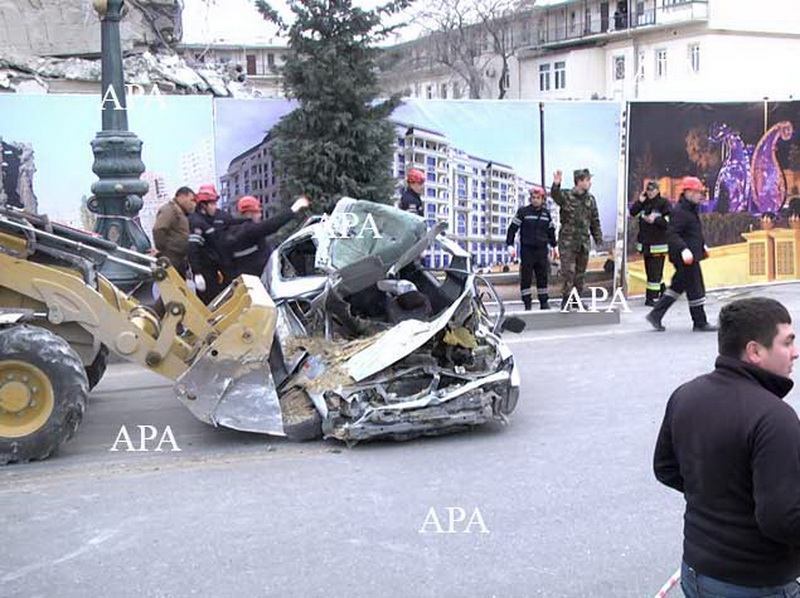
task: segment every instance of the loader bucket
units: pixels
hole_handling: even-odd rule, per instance
[[[212,336],[192,361],[190,367],[177,379],[176,392],[178,397],[198,419],[215,426],[222,426],[244,431],[284,435],[280,404],[268,362],[277,319],[275,305],[258,278],[246,275],[238,279],[210,306],[213,326],[219,336]]]

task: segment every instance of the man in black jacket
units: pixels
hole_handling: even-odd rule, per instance
[[[227,213],[217,208],[218,196],[214,185],[201,185],[196,195],[197,209],[189,215],[189,261],[194,277],[195,286],[198,295],[205,304],[209,304],[230,282],[231,261],[223,245],[223,238],[231,218]]]
[[[667,236],[666,236],[670,210],[669,201],[660,195],[658,183],[650,180],[638,199],[630,208],[630,216],[639,218],[639,227],[637,248],[644,258],[647,280],[645,305],[653,307],[664,290],[663,275],[664,261],[668,251]]]
[[[557,244],[554,225],[550,212],[544,204],[546,192],[543,186],[534,185],[530,190],[530,204],[519,209],[512,220],[507,232],[506,242],[512,259],[516,257],[515,240],[516,232],[520,230],[520,252],[521,256],[520,273],[520,281],[521,297],[526,310],[530,310],[532,305],[531,283],[534,275],[536,280],[537,296],[542,310],[550,309],[548,303],[549,297],[548,293],[549,247],[555,248]]]
[[[226,236],[225,247],[231,254],[233,261],[234,277],[243,274],[249,274],[261,277],[271,251],[266,237],[276,232],[282,227],[299,215],[301,211],[310,207],[310,202],[306,197],[302,196],[295,201],[289,210],[283,210],[274,216],[266,220],[262,220],[261,204],[257,197],[246,196],[239,199],[237,203],[237,211],[243,217],[230,223]]]
[[[732,302],[720,311],[719,354],[713,371],[679,387],[670,397],[654,453],[654,476],[662,483],[681,492],[685,500],[683,559],[681,584],[687,598],[719,597],[800,597],[800,585],[795,581],[800,575],[800,422],[794,410],[781,399],[792,389],[791,374],[794,360],[798,357],[790,314],[779,302],[765,298],[751,298]]]
[[[676,270],[669,287],[646,318],[657,331],[665,331],[661,321],[666,312],[682,293],[686,292],[693,324],[693,331],[704,332],[716,331],[717,327],[708,323],[704,308],[705,300],[705,290],[700,261],[707,257],[708,249],[705,243],[697,207],[704,197],[703,184],[697,177],[685,177],[682,181],[682,194],[676,207],[672,210],[667,230],[667,239],[669,247],[669,257]]]

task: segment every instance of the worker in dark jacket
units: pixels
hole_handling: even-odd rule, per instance
[[[294,219],[305,209],[310,207],[310,201],[305,197],[300,197],[293,204],[289,210],[284,210],[264,221],[259,199],[252,196],[244,196],[237,203],[237,210],[242,218],[231,222],[225,236],[225,249],[230,252],[233,262],[234,275],[249,274],[261,277],[270,254],[270,248],[266,238]]]
[[[663,272],[665,258],[668,253],[668,247],[666,235],[670,209],[669,201],[660,195],[658,183],[651,180],[630,209],[630,216],[639,218],[639,228],[637,248],[644,258],[647,280],[645,305],[653,307],[658,299],[664,291]]]
[[[669,257],[676,270],[669,287],[646,318],[657,331],[665,331],[661,318],[684,291],[687,295],[694,331],[703,332],[716,331],[717,327],[708,323],[704,308],[705,300],[705,290],[700,261],[708,256],[708,248],[705,244],[698,208],[704,197],[703,184],[697,177],[685,177],[682,181],[682,192],[678,203],[671,213],[667,231],[667,237],[669,248]]]
[[[424,173],[417,169],[411,168],[407,174],[407,186],[402,195],[398,207],[402,210],[407,211],[424,218],[424,208],[422,199],[422,195],[426,178]]]
[[[205,304],[210,303],[231,281],[230,275],[232,268],[231,258],[224,251],[223,236],[232,217],[217,207],[218,195],[213,185],[201,185],[196,196],[196,210],[189,215],[189,261],[194,277],[195,286],[198,295]]]
[[[195,195],[191,188],[185,187],[180,187],[171,201],[161,206],[158,210],[153,228],[153,239],[159,257],[166,257],[182,277],[186,278],[188,270],[189,234],[188,214],[195,210]]]
[[[535,185],[529,189],[530,204],[519,209],[512,220],[507,232],[506,241],[512,260],[516,257],[515,239],[517,231],[520,230],[520,288],[525,310],[530,310],[532,306],[532,296],[531,285],[534,275],[536,280],[537,296],[542,310],[549,309],[548,294],[549,249],[557,246],[555,227],[549,210],[544,204],[546,193],[544,187]]]
[[[685,500],[683,558],[681,582],[686,598],[718,597],[800,597],[800,587],[796,580],[800,575],[800,422],[793,408],[782,400],[794,385],[789,377],[798,354],[790,314],[779,302],[765,298],[750,298],[731,302],[720,311],[719,352],[714,371],[680,386],[669,399],[654,453],[654,472],[658,481],[682,493]]]

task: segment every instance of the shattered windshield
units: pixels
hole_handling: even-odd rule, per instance
[[[426,235],[427,229],[425,222],[420,218],[390,206],[369,201],[343,198],[337,204],[333,212],[318,228],[316,233],[317,243],[316,266],[327,270],[337,270],[371,256],[378,257],[384,265],[388,266],[394,263],[411,247]]]

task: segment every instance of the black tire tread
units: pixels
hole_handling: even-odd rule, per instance
[[[86,372],[80,358],[64,339],[44,328],[28,325],[18,325],[0,330],[0,359],[16,359],[33,363],[49,376],[54,392],[54,408],[51,417],[40,429],[23,438],[0,438],[0,465],[12,463],[23,463],[33,460],[43,460],[56,453],[60,445],[72,437],[82,421],[89,389]]]

